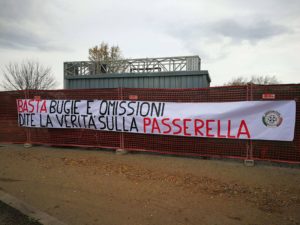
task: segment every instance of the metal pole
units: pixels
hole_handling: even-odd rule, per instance
[[[246,157],[244,161],[244,165],[247,166],[254,166],[253,153],[253,145],[252,140],[248,140],[246,146]],[[253,99],[253,84],[251,83],[249,84],[248,82],[246,92],[247,92],[246,96],[246,100],[248,101],[252,101]]]
[[[31,136],[31,130],[30,128],[26,128],[25,133],[26,131],[26,142],[24,143],[24,147],[27,148],[28,148],[32,147]],[[25,99],[29,99],[29,90],[25,89],[27,90],[24,90],[25,95]]]

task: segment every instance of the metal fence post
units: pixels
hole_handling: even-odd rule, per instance
[[[253,145],[252,140],[248,140],[247,142],[246,149],[246,159],[244,161],[244,165],[247,166],[254,166],[253,153]],[[247,86],[247,93],[246,97],[247,101],[253,101],[253,83],[248,83]]]
[[[32,147],[31,136],[31,130],[30,128],[26,128],[25,133],[26,131],[26,142],[24,143],[24,147],[27,148],[28,148]],[[29,99],[29,90],[24,90],[25,95],[25,99]]]
[[[116,150],[116,153],[119,154],[124,154],[128,153],[126,149],[125,151],[124,138],[124,132],[120,132],[120,136],[119,134],[120,140],[119,145],[119,149]],[[119,88],[118,89],[118,100],[123,100],[123,88],[121,87]]]

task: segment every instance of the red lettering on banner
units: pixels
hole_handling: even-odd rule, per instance
[[[163,131],[163,134],[169,134],[170,133],[172,129],[170,125],[167,123],[165,123],[165,121],[169,121],[171,119],[167,118],[165,118],[161,120],[162,124],[167,127],[168,127],[168,130]]]
[[[183,133],[184,136],[192,136],[192,135],[189,131],[190,126],[194,131],[193,136],[210,137],[225,138],[239,138],[243,135],[250,139],[250,133],[247,124],[244,119],[241,122],[237,134],[232,134],[231,120],[227,120],[227,132],[224,126],[222,130],[222,125],[221,120],[215,120],[187,119],[183,119],[176,118],[172,120],[169,118],[164,118],[160,120],[156,118],[144,118],[144,134],[148,129],[151,133],[164,134],[171,134],[175,135]],[[223,129],[227,134],[221,133]]]
[[[250,133],[246,123],[245,120],[242,120],[239,127],[237,137],[238,138],[242,135],[246,135],[249,140],[250,138]]]
[[[21,99],[17,99],[17,111],[19,112],[23,112],[23,106],[22,108],[23,104],[23,101]]]
[[[22,111],[24,112],[28,112],[28,110],[27,101],[25,99]]]
[[[227,132],[226,129],[226,125],[222,130],[222,125],[221,120],[213,120],[191,119],[184,119],[176,118],[171,120],[170,118],[164,118],[160,120],[156,118],[143,118],[144,134],[148,129],[148,132],[162,134],[160,133],[167,134],[179,135],[181,134],[185,136],[194,136],[209,137],[226,138],[230,138],[234,139],[243,137],[244,136],[250,139],[251,137],[247,124],[245,120],[241,120],[237,133],[232,134],[232,127],[231,120],[227,120]],[[189,128],[193,129],[192,133],[189,132]],[[223,129],[224,133],[221,133]],[[225,126],[225,120],[224,123]]]
[[[172,124],[178,128],[178,131],[172,133],[175,134],[180,134],[182,130],[182,128],[178,123],[177,125],[177,121],[181,121],[179,120],[181,119],[177,118],[173,120],[172,123]]]
[[[228,120],[228,124],[227,131],[228,129],[227,138],[237,138],[235,136],[231,135],[231,120]]]
[[[215,137],[215,135],[214,134],[210,134],[210,132],[212,129],[210,126],[211,121],[212,122],[215,122],[215,120],[206,120],[206,136],[209,137]]]
[[[192,120],[190,119],[184,119],[183,121],[183,125],[184,135],[187,136],[191,136],[191,133],[188,133],[187,131],[189,127],[188,128],[187,122],[190,122]]]
[[[28,103],[29,108],[30,106],[30,110],[28,107],[28,111],[31,113],[34,112],[34,105],[32,103],[33,100],[29,100]]]
[[[36,100],[37,104],[35,105],[37,105],[36,110],[38,112],[40,100],[38,99]]]
[[[221,122],[219,119],[217,122],[217,137],[220,138],[226,138],[226,135],[222,135],[221,132]]]
[[[149,118],[144,118],[143,121],[144,133],[146,133],[146,127],[150,125],[151,123],[151,119]]]
[[[159,126],[156,118],[153,118],[153,122],[152,126],[151,133],[154,133],[154,130],[156,130],[160,133],[161,133],[160,128]]]
[[[47,101],[43,101],[40,111],[40,113],[43,112],[47,113],[46,102]]]
[[[27,100],[28,99],[21,100],[23,99],[17,99],[17,108],[18,112],[29,113],[33,113],[33,112],[37,113],[41,113],[43,112],[47,113],[46,100],[37,100],[33,99]],[[40,102],[42,102],[41,107],[40,106]]]
[[[199,132],[200,136],[204,136],[204,134],[199,130],[202,129],[204,126],[204,121],[200,119],[195,119],[194,122],[194,130],[195,136],[197,136]],[[199,122],[202,124],[198,125],[198,123]]]

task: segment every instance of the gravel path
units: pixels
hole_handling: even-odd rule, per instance
[[[143,154],[118,155],[109,151],[104,151],[36,146],[27,150],[19,145],[3,145],[0,149],[0,188],[57,218],[69,224],[77,224],[138,225],[215,224],[249,225],[262,224],[300,224],[300,169],[258,165],[254,167],[245,167],[239,162],[210,160]]]

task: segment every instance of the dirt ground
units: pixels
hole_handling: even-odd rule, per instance
[[[275,166],[260,165],[253,167],[246,167],[240,162],[235,161],[205,160],[197,158],[190,158],[143,154],[137,154],[117,155],[112,151],[60,148],[36,146],[27,150],[20,145],[1,145],[0,150],[0,189],[11,194],[68,224],[81,225],[85,224],[118,225],[185,225],[190,224],[217,225],[226,224],[235,225],[300,224],[300,169]]]
[[[39,223],[31,218],[28,217],[24,215],[15,209],[0,201],[0,225],[41,225],[43,224]]]

